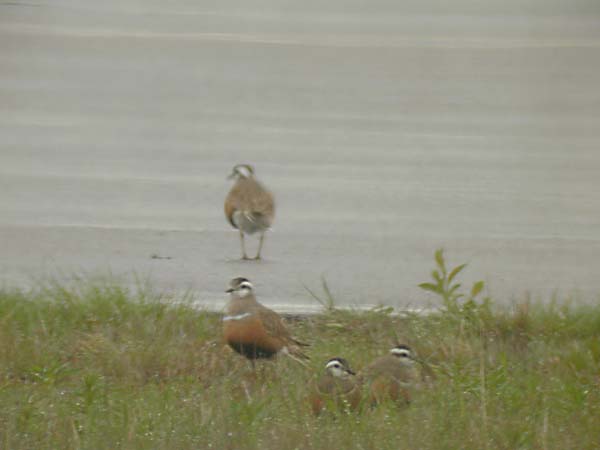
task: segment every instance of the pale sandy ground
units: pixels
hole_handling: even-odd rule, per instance
[[[434,249],[444,246],[452,263],[471,262],[465,280],[485,279],[496,300],[508,302],[529,292],[542,299],[575,293],[586,301],[598,301],[600,287],[600,3],[587,1],[529,0],[496,1],[260,2],[34,0],[0,2],[0,282],[6,286],[27,286],[49,275],[67,279],[74,273],[96,276],[111,273],[129,284],[137,277],[149,278],[158,289],[178,292],[192,289],[201,304],[218,306],[229,277],[243,274],[254,280],[261,299],[271,304],[304,309],[314,305],[302,284],[318,289],[323,274],[341,303],[351,305],[383,304],[420,307],[431,300],[415,286],[429,277]],[[238,236],[226,226],[221,204],[230,185],[225,179],[233,163],[254,163],[259,176],[275,193],[278,203],[275,230],[267,237],[264,262],[240,262]],[[172,259],[150,259],[153,254]]]

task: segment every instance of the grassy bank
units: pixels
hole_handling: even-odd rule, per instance
[[[312,343],[310,369],[285,358],[260,364],[256,374],[240,356],[230,352],[221,342],[219,316],[182,305],[168,306],[152,294],[128,291],[117,285],[84,283],[77,287],[52,286],[33,293],[0,292],[0,449],[136,448],[167,449],[205,448],[222,449],[483,449],[488,448],[591,449],[600,446],[600,306],[538,306],[524,302],[507,309],[474,308],[454,311],[444,308],[439,315],[396,317],[385,309],[366,312],[327,310],[321,315],[289,323],[298,337]],[[315,418],[310,415],[306,402],[307,386],[329,356],[344,356],[358,369],[399,341],[409,343],[427,364],[426,371],[434,381],[416,394],[412,406],[401,410],[389,404],[357,414]]]

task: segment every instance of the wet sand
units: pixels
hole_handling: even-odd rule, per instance
[[[483,8],[478,2],[434,3],[429,10],[417,3],[304,3],[294,6],[265,1],[250,6],[242,2],[213,7],[196,2],[105,2],[50,0],[35,2],[0,2],[0,282],[6,286],[27,286],[49,275],[67,279],[76,272],[96,276],[110,273],[127,283],[146,277],[161,291],[193,291],[201,305],[219,307],[228,278],[242,274],[254,280],[261,299],[284,310],[316,307],[303,285],[319,290],[320,277],[325,276],[341,305],[425,306],[431,299],[416,286],[429,277],[435,248],[444,246],[451,264],[470,262],[464,282],[483,278],[495,299],[506,303],[527,293],[544,300],[574,294],[586,301],[598,301],[600,285],[597,268],[600,243],[600,7],[587,2],[496,2]],[[278,208],[274,229],[267,237],[263,262],[239,262],[239,239],[223,218],[222,203],[230,184],[225,178],[233,165],[240,162],[254,163],[259,178],[275,193]]]

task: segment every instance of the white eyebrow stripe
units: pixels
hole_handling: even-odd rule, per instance
[[[395,355],[408,356],[410,356],[410,351],[406,349],[399,349],[395,348],[391,350],[391,353]]]
[[[228,315],[223,317],[222,320],[225,321],[236,320],[240,320],[244,318],[252,315],[252,313],[247,312],[245,313],[244,313],[236,315]]]

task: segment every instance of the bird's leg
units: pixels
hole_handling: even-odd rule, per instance
[[[240,231],[240,236],[242,252],[242,259],[245,260],[249,259],[246,253],[244,236],[243,232],[240,228],[239,233]]]
[[[264,232],[262,232],[259,241],[259,245],[258,249],[257,254],[254,259],[259,260],[261,259],[261,256],[260,256],[263,244],[264,238]]]

